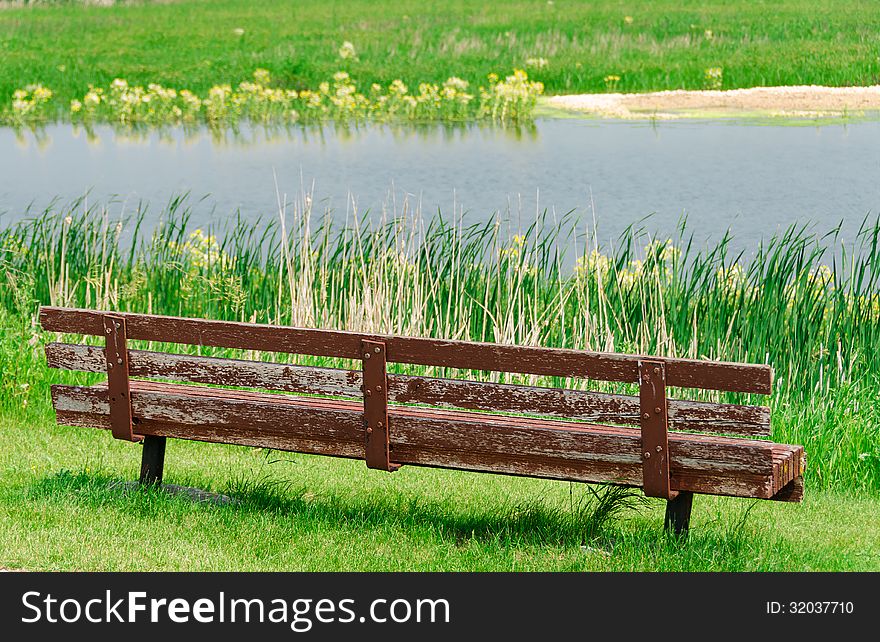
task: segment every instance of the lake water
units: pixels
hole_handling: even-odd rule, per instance
[[[400,210],[405,199],[428,215],[439,209],[447,216],[460,207],[469,220],[484,220],[498,211],[526,224],[539,208],[554,209],[558,216],[573,209],[585,226],[596,219],[602,239],[613,238],[626,226],[650,215],[645,227],[669,235],[684,214],[697,238],[716,238],[729,227],[738,246],[747,247],[792,222],[812,222],[823,232],[842,220],[849,236],[867,213],[880,211],[880,121],[818,126],[762,125],[729,121],[627,122],[545,118],[526,130],[479,127],[429,127],[418,129],[383,126],[300,128],[271,133],[258,128],[225,134],[220,141],[208,130],[116,134],[111,126],[97,126],[92,134],[65,124],[52,125],[37,133],[0,129],[0,226],[13,222],[57,199],[68,201],[89,192],[91,201],[112,201],[111,212],[132,211],[139,200],[150,202],[153,217],[173,195],[189,191],[195,204],[195,222],[217,221],[239,209],[246,218],[277,215],[276,179],[280,191],[292,199],[304,185],[316,201],[332,208],[340,221],[354,200],[359,211]]]

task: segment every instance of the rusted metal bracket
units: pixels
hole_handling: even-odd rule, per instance
[[[386,364],[386,346],[384,342],[362,340],[364,412],[365,444],[366,467],[393,472],[401,466],[390,462],[390,436],[389,427]]]
[[[104,315],[103,322],[106,342],[105,351],[108,379],[108,394],[111,428],[114,438],[139,443],[144,437],[133,433],[133,421],[130,394],[129,367],[125,318],[120,316]]]
[[[670,486],[667,403],[665,365],[662,361],[640,360],[638,364],[640,397],[641,452],[643,469],[643,485],[645,496],[672,499],[678,495],[677,491],[673,491]]]

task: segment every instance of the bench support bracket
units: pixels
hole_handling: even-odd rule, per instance
[[[103,318],[104,333],[106,342],[105,352],[108,381],[108,397],[110,413],[110,420],[113,437],[121,440],[139,442],[143,440],[143,436],[134,434],[132,410],[130,395],[129,368],[129,358],[127,346],[127,338],[125,317],[106,314]]]
[[[657,360],[640,360],[638,364],[640,399],[641,453],[643,472],[643,486],[645,496],[663,498],[669,500],[675,498],[677,494],[670,486],[667,401],[666,390],[666,375],[664,362]]]
[[[364,420],[365,436],[365,456],[367,468],[393,472],[401,466],[390,462],[390,435],[389,426],[386,363],[387,364],[386,343],[377,341],[361,340],[363,367]]]

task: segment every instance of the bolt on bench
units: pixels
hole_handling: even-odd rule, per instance
[[[646,496],[668,499],[665,526],[680,534],[688,531],[693,493],[734,496],[796,502],[803,498],[804,448],[751,438],[770,435],[770,413],[767,407],[713,403],[667,398],[668,386],[769,395],[773,370],[768,366],[442,340],[123,313],[44,307],[39,316],[45,331],[105,337],[104,347],[53,342],[46,349],[49,367],[107,374],[107,383],[94,386],[54,385],[51,392],[59,424],[107,429],[118,439],[143,443],[141,483],[161,483],[166,438],[234,444],[365,460],[369,468],[394,471],[404,464],[584,482],[605,482],[643,488]],[[388,362],[639,384],[638,397],[576,390],[386,373]],[[127,340],[135,340],[353,359],[363,364],[357,371],[127,349]],[[189,384],[209,384],[256,389],[236,390]]]

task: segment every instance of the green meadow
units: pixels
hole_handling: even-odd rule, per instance
[[[838,86],[880,84],[880,13],[873,2],[825,0],[659,0],[655,2],[547,0],[514,0],[488,4],[474,0],[428,3],[413,0],[308,0],[292,3],[281,0],[184,0],[173,2],[118,3],[108,7],[79,2],[0,3],[0,111],[11,106],[13,91],[38,82],[53,90],[63,106],[86,95],[89,85],[107,87],[116,77],[144,87],[151,83],[206,94],[212,86],[246,81],[259,68],[268,70],[281,87],[312,90],[341,70],[349,73],[362,89],[399,80],[411,87],[458,77],[477,87],[493,72],[503,76],[518,67],[545,85],[548,94],[588,92],[750,87],[764,85],[820,84]]]

